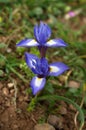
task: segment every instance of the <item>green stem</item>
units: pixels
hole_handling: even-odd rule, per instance
[[[55,96],[51,95],[47,95],[47,96],[38,97],[38,101],[49,99],[58,100],[62,100],[67,102],[68,103],[72,104],[79,112],[81,122],[80,125],[79,130],[82,130],[82,128],[84,125],[84,115],[82,110],[79,105],[72,101],[72,100],[62,96],[54,95]]]
[[[33,111],[34,107],[35,108],[37,101],[37,94],[36,96],[32,98],[29,104],[27,109],[29,113],[30,112]]]

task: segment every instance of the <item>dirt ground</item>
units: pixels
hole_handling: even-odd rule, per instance
[[[29,99],[29,98],[25,93],[25,86],[22,86],[18,89],[16,91],[14,87],[8,87],[9,85],[9,83],[7,83],[7,87],[3,82],[3,85],[0,81],[0,130],[33,130],[34,125],[38,122],[37,121],[44,112],[40,107],[38,107],[31,113],[30,114],[27,110]]]

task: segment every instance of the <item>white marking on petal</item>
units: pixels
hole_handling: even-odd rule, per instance
[[[41,89],[42,90],[46,82],[46,79],[45,78],[41,78],[34,76],[36,77],[32,77],[34,78],[32,79],[30,84],[32,88],[33,93],[35,96],[37,92],[38,93]]]
[[[59,68],[55,66],[50,66],[50,72],[58,72],[59,70]]]
[[[32,59],[33,62],[36,63],[36,60]]]
[[[50,45],[50,46],[54,44],[55,44],[57,43],[53,40],[49,40],[46,44]]]
[[[43,80],[43,78],[40,78],[36,77],[35,82],[35,86],[37,87],[41,86],[41,84]]]
[[[33,45],[33,43],[37,43],[36,40],[32,39],[34,40],[31,40],[31,41],[26,44],[28,45]]]
[[[31,60],[30,63],[31,67],[35,69],[36,68],[35,65],[34,66]]]
[[[35,69],[36,67],[33,63],[33,62],[36,63],[36,60],[32,60],[34,59],[30,60],[30,66]]]

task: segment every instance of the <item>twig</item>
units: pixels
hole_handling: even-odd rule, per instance
[[[34,123],[37,124],[37,122],[33,116],[32,114],[31,117],[31,118]]]
[[[77,117],[79,113],[79,111],[77,111],[74,118],[74,121],[76,129],[78,130],[77,119]],[[81,101],[80,107],[81,109],[84,103],[85,97],[85,96],[84,94],[83,97]],[[82,130],[83,126],[79,129]]]
[[[15,109],[17,109],[17,103],[16,105],[17,99],[17,94],[18,90],[16,85],[16,81],[14,80],[13,79],[14,89],[15,90],[14,101]]]

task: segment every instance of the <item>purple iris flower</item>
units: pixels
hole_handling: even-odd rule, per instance
[[[29,47],[38,46],[41,56],[41,57],[45,57],[47,47],[64,47],[68,45],[61,39],[55,39],[49,40],[49,39],[51,35],[51,31],[50,27],[46,24],[42,22],[41,21],[39,25],[35,25],[34,29],[34,33],[35,39],[25,39],[21,41],[16,45],[18,46],[25,47]]]
[[[44,88],[46,81],[46,77],[49,76],[57,76],[61,74],[65,71],[69,69],[68,66],[67,67],[64,63],[60,62],[56,62],[51,64],[48,64],[48,62],[46,58],[39,58],[33,54],[30,54],[26,52],[25,54],[26,62],[28,66],[36,76],[34,77],[33,78],[30,83],[30,85],[32,89],[33,94],[35,95],[41,90]]]

